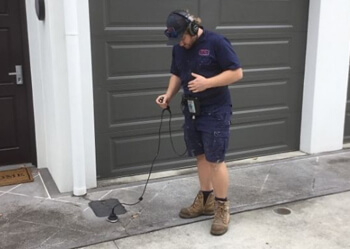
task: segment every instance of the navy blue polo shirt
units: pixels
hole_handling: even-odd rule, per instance
[[[186,49],[178,45],[173,46],[172,56],[171,73],[177,76],[181,79],[181,84],[185,95],[196,97],[200,99],[202,110],[210,106],[213,108],[217,108],[231,106],[231,100],[228,86],[210,88],[202,92],[196,93],[191,92],[188,88],[188,83],[195,78],[191,74],[192,72],[208,78],[215,76],[226,70],[234,70],[241,67],[239,60],[228,39],[221,35],[207,30],[203,30],[203,33],[190,49]]]

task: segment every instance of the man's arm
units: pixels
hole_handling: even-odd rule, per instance
[[[166,93],[157,97],[156,102],[161,108],[167,108],[171,100],[176,94],[180,89],[181,85],[181,79],[177,76],[173,74],[172,74],[169,80],[169,84]]]
[[[230,85],[238,81],[243,78],[243,72],[241,68],[237,68],[239,69],[231,70],[227,70],[217,75],[210,78],[206,78],[200,75],[193,73],[192,72],[192,76],[196,78],[188,83],[189,90],[195,93],[196,92],[201,92],[209,88],[211,88]]]
[[[177,76],[173,74],[172,74],[169,80],[169,83],[168,88],[166,94],[167,97],[169,101],[171,100],[176,93],[180,90],[181,84],[181,79]]]

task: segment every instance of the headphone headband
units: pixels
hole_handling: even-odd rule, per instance
[[[187,11],[183,10],[176,10],[178,11],[173,11],[172,13],[177,15],[180,16],[185,19],[186,23],[188,24],[187,29],[188,30],[190,35],[193,36],[197,35],[199,27],[198,25],[191,15]]]
[[[174,11],[173,13],[182,17],[189,23],[194,21],[191,15],[186,11],[180,10],[182,11]]]

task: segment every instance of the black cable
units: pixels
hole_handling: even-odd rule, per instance
[[[178,156],[183,156],[187,152],[187,148],[183,154],[179,155],[176,150],[173,143],[171,129],[171,122],[172,114],[170,109],[170,105],[168,107],[162,110],[160,124],[158,132],[158,142],[157,151],[155,156],[152,161],[147,180],[146,181],[143,191],[137,202],[133,203],[118,203],[112,208],[111,213],[108,218],[108,221],[112,222],[116,222],[118,219],[114,212],[114,209],[120,205],[131,206],[132,206],[136,205],[142,201],[152,172],[153,170],[154,164],[159,155],[160,150],[161,138],[161,130],[163,122],[163,119],[165,111],[169,111],[169,129],[171,144],[174,151]]]

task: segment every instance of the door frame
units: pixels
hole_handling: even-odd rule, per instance
[[[23,68],[23,76],[26,87],[27,106],[28,120],[28,128],[29,136],[30,142],[29,140],[30,152],[30,162],[35,166],[37,166],[36,146],[35,131],[34,111],[33,98],[30,63],[29,44],[28,34],[27,19],[25,1],[19,0],[19,5],[20,21],[22,36],[22,42]]]

